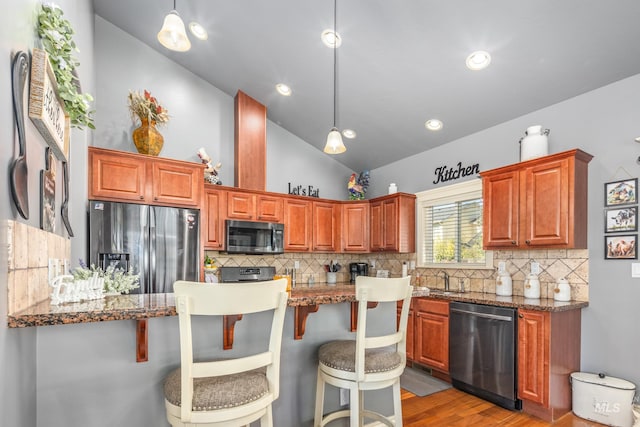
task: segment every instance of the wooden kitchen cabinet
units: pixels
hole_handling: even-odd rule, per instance
[[[414,343],[414,362],[425,365],[446,375],[449,373],[449,302],[445,301],[426,298],[415,298],[414,307],[414,324],[415,328]]]
[[[518,373],[517,393],[523,404],[523,411],[532,414],[549,422],[553,422],[570,411],[572,406],[571,395],[570,373],[580,371],[581,310],[572,310],[553,312],[518,309],[518,357],[517,361]]]
[[[369,202],[346,202],[342,204],[342,215],[341,213],[342,222],[341,239],[343,252],[349,252],[364,253],[369,252],[369,244],[370,232],[369,228],[370,220],[370,206]]]
[[[283,223],[283,198],[279,196],[275,196],[264,194],[257,194],[256,199],[256,219],[260,221],[265,221],[277,223]]]
[[[372,252],[377,251],[381,251],[405,253],[410,253],[415,252],[415,202],[416,196],[412,194],[400,193],[393,194],[374,199],[370,202],[370,249]]]
[[[312,219],[313,223],[312,232],[312,250],[315,252],[338,252],[340,249],[340,238],[341,206],[336,202],[312,201]]]
[[[588,164],[592,156],[580,150],[576,149],[480,173],[483,183],[483,245],[485,249],[550,248],[587,248],[587,190]]]
[[[406,353],[407,357],[407,361],[414,361],[414,341],[415,330],[414,326],[415,322],[414,307],[414,300],[412,299],[411,301],[407,323]],[[397,305],[397,320],[396,327],[398,327],[401,314],[402,306],[402,302],[398,300]]]
[[[229,191],[227,194],[227,211],[226,215],[228,219],[248,220],[255,220],[256,216],[256,195],[251,193]]]
[[[227,192],[217,189],[213,186],[206,185],[205,189],[202,218],[203,230],[203,240],[205,249],[214,250],[224,250],[225,226],[225,219],[223,206],[226,206]]]
[[[93,147],[89,147],[88,151],[89,159],[89,200],[105,200],[173,206],[200,207],[204,184],[204,165],[188,162],[153,157],[131,153]]]
[[[285,198],[284,203],[284,221],[285,225],[284,242],[284,247],[285,251],[300,252],[310,252],[312,245],[312,236],[311,232],[312,228],[312,201],[304,199]]]

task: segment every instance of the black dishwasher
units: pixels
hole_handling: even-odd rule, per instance
[[[461,302],[450,302],[450,374],[453,386],[463,391],[470,393],[508,409],[521,409],[521,402],[517,397],[517,366],[516,361],[517,339],[517,318],[516,309]]]

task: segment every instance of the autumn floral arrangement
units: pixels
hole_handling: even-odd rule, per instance
[[[141,121],[146,120],[150,122],[154,122],[159,125],[163,125],[169,122],[168,110],[161,106],[157,99],[151,95],[152,94],[145,89],[142,94],[136,91],[130,91],[128,96],[129,108],[133,121],[137,118]]]
[[[100,278],[104,278],[104,292],[109,294],[118,293],[128,294],[130,291],[139,287],[139,274],[133,274],[131,270],[126,271],[121,268],[117,268],[111,264],[105,270],[92,264],[88,266],[80,259],[80,266],[71,271],[75,280],[87,280],[96,275]]]

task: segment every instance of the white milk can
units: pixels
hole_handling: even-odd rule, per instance
[[[559,278],[557,282],[556,286],[554,290],[554,300],[561,301],[570,301],[571,297],[571,291],[570,286],[568,282],[565,278]]]
[[[549,129],[542,130],[542,126],[538,125],[527,127],[525,135],[520,141],[520,161],[523,161],[548,155],[548,139]]]
[[[501,296],[512,296],[512,279],[508,272],[504,272],[498,273],[498,276],[496,280],[496,295]]]
[[[540,284],[537,274],[529,274],[525,280],[524,289],[524,298],[540,299]]]

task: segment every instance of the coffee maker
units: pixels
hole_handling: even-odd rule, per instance
[[[368,274],[368,264],[365,262],[357,262],[355,263],[350,263],[349,267],[350,275],[350,281],[351,283],[355,283],[357,275],[358,276],[367,276]]]

